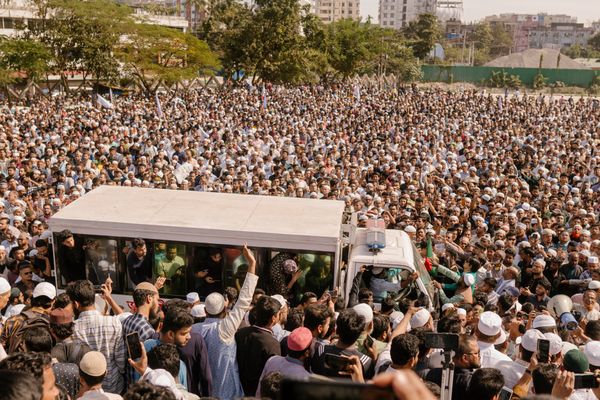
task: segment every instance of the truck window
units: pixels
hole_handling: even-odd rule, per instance
[[[122,284],[119,278],[121,270],[121,264],[119,260],[119,253],[117,241],[112,239],[87,237],[84,240],[85,244],[84,246],[87,277],[95,286],[104,283],[110,277],[113,282],[113,291],[118,292],[122,291]]]
[[[161,294],[170,295],[185,295],[187,291],[186,277],[188,264],[186,246],[182,244],[178,244],[162,242],[158,242],[154,244],[154,255],[153,278],[154,281],[160,277],[164,277],[166,279],[164,287],[161,290]]]
[[[219,247],[198,246],[194,248],[194,259],[192,267],[192,279],[194,283],[194,290],[198,293],[200,297],[205,297],[214,292],[223,292],[223,279],[224,253],[223,249]]]

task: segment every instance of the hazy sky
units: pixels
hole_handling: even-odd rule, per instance
[[[465,21],[474,21],[488,15],[511,12],[522,13],[531,13],[544,12],[558,14],[565,14],[576,16],[579,21],[587,24],[600,19],[600,0],[464,0],[464,17]],[[361,0],[361,15],[365,16],[372,15],[376,20],[378,13],[379,0]]]

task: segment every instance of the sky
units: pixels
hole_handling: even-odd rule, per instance
[[[530,13],[545,12],[551,14],[565,14],[574,16],[578,18],[578,22],[588,25],[594,21],[600,20],[600,0],[463,0],[464,4],[464,21],[469,22],[479,20],[486,16],[495,14],[515,12],[516,13]],[[361,0],[361,15],[364,17],[371,14],[377,20],[379,0]]]

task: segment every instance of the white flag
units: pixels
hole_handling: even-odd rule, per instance
[[[357,102],[360,102],[361,98],[361,90],[360,85],[356,84],[354,87],[354,96]]]
[[[97,94],[97,102],[103,107],[107,109],[112,109],[113,107],[112,103],[99,94]]]
[[[157,115],[161,118],[163,117],[163,113],[161,104],[160,100],[158,96],[158,92],[157,94],[156,92],[155,97],[157,109]]]

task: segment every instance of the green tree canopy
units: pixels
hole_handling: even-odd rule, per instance
[[[8,71],[13,78],[15,73],[24,73],[27,80],[34,81],[42,77],[50,68],[51,55],[47,48],[42,44],[34,40],[15,38],[5,38],[0,41],[0,66],[4,71]],[[8,81],[4,80],[5,84]]]
[[[119,43],[115,52],[116,56],[123,64],[123,69],[138,81],[145,92],[149,94],[154,93],[161,84],[171,85],[180,81],[197,77],[200,69],[207,73],[219,67],[219,62],[206,43],[189,34],[173,29],[160,26],[142,23],[131,26],[126,38]]]
[[[419,15],[416,21],[411,21],[405,31],[406,36],[413,50],[414,56],[420,59],[425,59],[428,55],[435,44],[440,38],[441,34],[436,15],[427,13]]]

